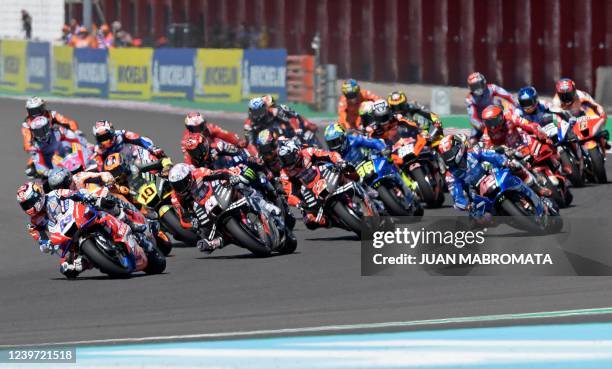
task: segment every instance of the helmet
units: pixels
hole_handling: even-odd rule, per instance
[[[474,72],[468,76],[467,83],[470,90],[473,95],[478,96],[482,96],[485,92],[487,85],[486,78],[482,74],[478,72]]]
[[[408,102],[407,103],[407,98],[404,92],[399,91],[395,91],[388,95],[387,99],[387,103],[389,104],[391,110],[395,113],[401,113],[406,111]]]
[[[187,129],[191,132],[203,132],[206,124],[206,120],[202,114],[198,112],[191,112],[186,115],[185,120],[185,125]]]
[[[27,100],[25,106],[29,117],[35,117],[46,114],[46,102],[41,97],[33,96]]]
[[[299,157],[300,149],[298,145],[294,139],[290,139],[286,140],[279,141],[278,154],[280,161],[284,166],[293,167],[297,164]]]
[[[356,80],[352,79],[347,79],[349,80],[344,81],[341,88],[343,94],[347,99],[352,100],[350,99],[355,99],[359,96],[360,92],[360,87]]]
[[[35,140],[39,142],[48,142],[51,136],[51,128],[49,120],[44,116],[38,116],[30,122],[30,129]]]
[[[180,195],[185,195],[189,193],[191,189],[193,183],[193,179],[191,171],[192,167],[187,164],[183,163],[178,163],[172,167],[169,173],[168,178],[171,186],[176,193]]]
[[[276,105],[276,102],[273,96],[268,94],[269,95],[264,95],[262,98],[264,102],[268,108],[272,107]]]
[[[101,120],[95,122],[93,129],[93,133],[95,137],[98,144],[102,147],[106,149],[111,148],[115,143],[116,139],[115,135],[115,131],[113,125],[110,121],[105,120]]]
[[[490,105],[483,110],[482,115],[482,120],[487,129],[489,133],[494,133],[502,131],[505,127],[503,110],[500,106],[496,105]]]
[[[182,146],[190,156],[200,162],[203,162],[207,160],[210,154],[210,144],[208,139],[203,136],[199,134],[191,134],[182,139]]]
[[[32,216],[36,215],[42,211],[45,203],[45,196],[41,188],[36,184],[32,182],[26,182],[25,184],[19,187],[16,198],[21,207],[27,215]]]
[[[381,99],[374,102],[373,111],[373,118],[376,123],[382,126],[384,126],[390,122],[392,117],[392,113],[386,100]]]
[[[250,100],[248,104],[249,113],[249,117],[254,121],[260,121],[266,116],[268,112],[268,108],[263,98],[257,97]]]
[[[555,89],[558,96],[561,102],[561,106],[565,108],[570,106],[573,102],[575,98],[576,94],[576,90],[575,83],[572,79],[564,78],[559,80],[556,84]]]
[[[344,127],[337,123],[332,123],[326,127],[324,134],[325,140],[330,150],[342,153],[346,149],[347,143],[346,131]]]
[[[69,170],[65,168],[53,168],[49,173],[48,178],[48,182],[49,186],[52,190],[61,189],[70,189],[72,182],[72,176]]]
[[[261,155],[268,155],[272,153],[276,150],[277,146],[276,139],[272,130],[267,129],[260,131],[256,140],[256,145],[258,150]]]
[[[372,101],[368,100],[367,101],[363,101],[360,105],[359,110],[359,115],[361,118],[361,125],[363,126],[367,126],[371,124],[373,120],[373,116],[374,104]]]
[[[125,182],[128,178],[131,171],[129,165],[123,156],[119,153],[114,153],[106,157],[104,161],[103,170],[110,173],[114,177],[117,182],[121,183]]]
[[[518,101],[520,106],[522,110],[529,114],[533,113],[536,109],[539,102],[538,94],[535,88],[531,86],[523,88],[519,90],[518,95]]]
[[[464,159],[465,155],[466,147],[466,140],[460,135],[448,135],[441,140],[439,144],[438,149],[442,158],[446,165],[450,167],[465,166],[466,162]]]

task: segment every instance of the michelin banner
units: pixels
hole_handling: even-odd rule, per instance
[[[74,50],[73,58],[74,72],[74,94],[80,96],[85,96],[108,97],[108,87],[109,83],[108,72],[108,50],[102,49],[78,48]]]
[[[246,99],[267,94],[274,96],[277,100],[286,101],[286,66],[287,54],[286,49],[244,49],[242,75],[243,79],[242,84],[242,97]]]
[[[153,49],[149,48],[140,48],[120,49],[114,48],[109,50],[109,97],[117,99],[131,99],[146,100],[150,99],[152,82],[151,73],[151,61],[153,54]]]
[[[162,48],[160,49],[155,49],[153,54],[152,77],[152,93],[154,97],[171,98],[186,98],[192,101],[195,82],[195,67],[196,49],[184,49]]]
[[[196,82],[195,87],[194,100],[200,102],[237,102],[241,101],[241,68],[243,53],[243,49],[198,49],[196,59]]]
[[[5,90],[13,92],[24,92],[26,85],[26,53],[27,41],[8,40],[2,40],[0,43],[0,57],[1,61],[0,68],[0,87]]]
[[[52,93],[67,96],[72,95],[74,89],[73,74],[73,53],[74,49],[72,47],[62,46],[53,46],[52,51],[53,51],[52,64]]]
[[[38,92],[49,91],[51,83],[50,60],[50,44],[45,42],[28,42],[26,51],[27,59],[27,66],[26,70],[27,74],[27,90],[33,92]]]

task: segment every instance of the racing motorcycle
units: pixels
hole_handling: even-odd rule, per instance
[[[357,182],[350,180],[332,163],[318,165],[314,165],[304,170],[298,177],[301,184],[300,193],[303,210],[317,214],[318,220],[325,215],[330,221],[331,225],[351,231],[361,237],[361,219],[366,216],[377,216],[378,213],[362,186]]]
[[[438,208],[444,203],[444,182],[442,172],[443,167],[428,140],[419,134],[414,137],[407,137],[401,138],[392,146],[392,157],[394,162],[401,170],[403,175],[413,180],[416,184],[416,190],[422,200],[431,208]]]
[[[486,213],[500,216],[509,216],[509,224],[518,229],[536,233],[547,232],[558,232],[562,228],[563,223],[557,210],[549,199],[541,198],[527,186],[517,177],[511,174],[508,168],[494,169],[479,182],[477,191],[474,195],[472,207],[470,215],[477,218],[483,218]]]
[[[549,142],[541,141],[530,135],[525,135],[527,145],[520,148],[522,160],[535,176],[537,181],[542,185],[551,191],[551,197],[560,208],[565,208],[571,204],[573,197],[569,188],[567,179],[563,175],[558,172],[560,168],[555,165],[553,160],[558,161],[558,155],[553,145]]]
[[[395,165],[386,158],[377,155],[373,155],[369,158],[367,158],[356,165],[355,169],[362,183],[376,191],[386,210],[390,215],[399,216],[404,216],[415,215],[419,216],[423,214],[423,209],[418,201],[415,201],[414,195],[412,191],[405,192],[403,184],[398,182],[403,181]]]
[[[564,173],[574,187],[584,187],[584,161],[581,149],[577,143],[578,140],[572,128],[572,124],[554,114],[545,118],[541,125],[542,130],[545,132],[557,150],[559,155],[559,159],[562,165]]]
[[[608,134],[605,129],[601,129],[605,123],[604,118],[598,116],[591,113],[582,111],[577,113],[578,117],[573,126],[573,131],[577,138],[583,154],[585,163],[585,174],[590,181],[597,183],[607,183],[607,175],[605,165],[606,149],[606,145],[608,138]]]
[[[217,180],[210,182],[203,183],[200,192],[202,196],[193,203],[194,225],[202,239],[212,239],[220,234],[228,242],[244,248],[259,257],[268,256],[273,252],[284,254],[293,253],[297,247],[297,241],[290,230],[285,226],[281,219],[279,210],[269,203],[265,202],[266,212],[261,208],[263,197],[254,190],[241,184],[233,185],[226,181]],[[277,215],[269,216],[274,212],[278,212]]]
[[[90,205],[64,198],[60,203],[61,208],[56,223],[49,227],[49,231],[54,244],[60,246],[61,257],[72,260],[81,254],[91,263],[103,273],[113,276],[126,276],[135,271],[135,255],[128,245],[115,243],[111,235],[102,227],[96,224],[95,220],[102,215],[96,208]],[[164,255],[153,245],[152,250],[146,251],[147,265],[144,270],[146,274],[160,274],[165,270],[166,262]],[[122,223],[123,229],[119,232],[127,232],[128,224]]]

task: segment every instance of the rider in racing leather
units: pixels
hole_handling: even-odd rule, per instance
[[[481,116],[484,109],[491,105],[502,105],[506,110],[518,106],[513,96],[503,88],[494,84],[487,84],[485,76],[478,72],[474,72],[468,76],[467,83],[470,91],[466,96],[466,107],[469,120],[472,127],[472,131],[470,136],[470,140],[473,144],[478,141],[482,135],[484,129]]]
[[[247,147],[247,143],[244,139],[240,139],[238,135],[223,129],[218,125],[207,121],[201,113],[197,112],[191,112],[186,115],[184,122],[185,122],[185,129],[182,136],[182,142],[185,142],[186,137],[193,134],[200,134],[212,142],[215,143],[219,141],[223,141],[240,148],[244,148]],[[184,154],[185,152],[184,147],[182,147]]]
[[[287,138],[282,136],[278,136],[277,132],[271,129],[267,129],[260,132],[257,137],[256,146],[259,154],[259,158],[262,160],[263,164],[270,175],[269,179],[278,178],[282,169],[282,165],[278,156],[278,142]]]
[[[86,148],[82,146],[81,138],[77,136],[74,132],[61,126],[52,126],[49,120],[44,116],[39,116],[30,121],[30,128],[33,138],[33,143],[30,149],[31,158],[35,171],[40,175],[47,176],[49,172],[54,166],[53,159],[56,154],[63,158],[72,153],[75,144],[81,145],[80,153],[82,162],[86,164],[88,154]]]
[[[34,138],[31,131],[30,126],[31,123],[36,117],[43,116],[47,118],[52,126],[59,126],[64,127],[74,132],[78,135],[80,135],[79,127],[76,121],[65,116],[56,111],[47,110],[45,100],[39,97],[33,96],[26,101],[27,116],[22,124],[21,130],[23,137],[23,147],[25,151],[30,151],[32,148]]]
[[[386,150],[385,142],[379,139],[367,138],[358,134],[347,135],[345,128],[340,123],[332,123],[326,127],[324,134],[325,140],[329,149],[340,154],[343,159],[355,165],[366,159],[367,156],[363,149],[368,149],[380,154],[382,152]],[[384,156],[388,156],[388,152],[385,154],[381,154]]]
[[[384,140],[386,144],[393,145],[399,138],[408,137],[415,137],[420,134],[421,130],[418,124],[402,116],[393,114],[386,100],[380,100],[374,102],[373,113],[374,123],[370,126],[369,135],[370,137]]]
[[[594,100],[587,92],[577,89],[573,80],[567,78],[563,78],[556,83],[555,90],[556,93],[551,104],[555,107],[571,113],[573,115],[577,112],[588,108],[592,109],[594,113],[603,118],[607,118],[607,115],[603,107]]]
[[[365,89],[361,89],[357,81],[353,79],[345,80],[341,87],[342,93],[338,102],[338,122],[344,126],[347,130],[352,129],[361,129],[362,127],[359,114],[359,108],[364,101],[375,101],[381,99],[381,98],[370,91]]]
[[[280,161],[283,166],[280,179],[283,185],[288,202],[292,206],[299,206],[302,202],[297,195],[301,188],[299,176],[312,166],[321,163],[331,163],[337,166],[340,170],[346,174],[349,179],[357,181],[359,178],[356,173],[347,173],[347,164],[337,152],[323,150],[311,147],[305,148],[300,148],[299,142],[294,139],[279,141],[278,154]],[[312,229],[328,225],[327,217],[323,216],[318,222],[316,214],[303,209],[303,220],[307,228]]]
[[[139,146],[147,150],[153,156],[158,159],[166,157],[166,155],[162,149],[154,145],[152,141],[148,138],[137,134],[131,131],[123,130],[115,130],[111,121],[101,120],[96,122],[93,128],[93,133],[97,142],[95,149],[95,159],[98,165],[98,169],[101,170],[104,164],[104,161],[108,155],[119,152],[128,144]]]
[[[192,133],[183,137],[181,144],[184,155],[184,162],[195,167],[214,167],[216,162],[223,157],[240,155],[240,153],[237,147],[222,140],[216,140],[211,142],[203,135],[195,133]],[[257,161],[255,157],[248,157],[248,161]]]
[[[315,124],[307,120],[285,105],[277,105],[270,96],[252,98],[248,104],[248,116],[244,124],[244,130],[246,139],[250,145],[255,145],[258,134],[263,130],[271,128],[281,128],[283,135],[290,137],[299,136],[306,142],[313,140],[316,136],[316,132],[318,128]]]

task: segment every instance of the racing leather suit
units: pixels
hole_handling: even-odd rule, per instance
[[[474,138],[478,139],[482,136],[483,126],[481,115],[485,108],[491,105],[499,105],[504,107],[505,110],[511,107],[509,106],[515,107],[518,105],[512,94],[501,87],[494,84],[488,84],[482,96],[474,96],[471,92],[467,94],[465,100],[469,121],[472,127],[472,132],[469,138]]]
[[[382,126],[377,123],[372,124],[367,130],[370,137],[384,140],[387,145],[393,145],[399,138],[408,137],[415,137],[419,134],[421,130],[418,124],[399,115],[395,115],[386,125]]]
[[[147,137],[139,135],[131,131],[123,130],[115,130],[115,140],[113,146],[109,148],[104,148],[99,145],[95,145],[95,153],[94,158],[98,166],[98,170],[102,172],[104,161],[108,155],[122,151],[127,144],[139,146],[145,149],[158,159],[165,156],[162,150],[155,146],[152,141]]]
[[[572,113],[575,111],[579,111],[591,108],[599,117],[608,118],[604,108],[593,99],[587,92],[580,90],[576,90],[576,95],[572,104],[568,107],[564,108],[557,94],[553,97],[552,105],[556,108]]]
[[[73,144],[81,145],[81,159],[83,163],[87,164],[87,159],[88,153],[86,147],[78,136],[74,132],[63,127],[56,126],[52,128],[49,140],[46,142],[39,142],[34,140],[29,152],[36,172],[41,175],[46,176],[50,170],[54,167],[53,159],[55,155],[63,158],[72,153],[74,150]]]
[[[52,127],[55,126],[59,126],[64,127],[78,134],[79,129],[78,124],[75,120],[69,118],[61,114],[56,111],[47,111],[44,115],[49,121]],[[21,132],[23,137],[23,147],[25,151],[30,151],[32,147],[33,143],[33,138],[32,133],[30,129],[30,124],[34,117],[27,116],[22,124]]]
[[[359,115],[359,108],[362,102],[367,101],[373,101],[380,100],[381,98],[370,91],[365,89],[360,89],[360,95],[353,101],[349,101],[344,95],[340,96],[337,107],[338,111],[338,123],[343,125],[347,130],[352,129],[356,130],[361,129],[361,119]]]
[[[281,104],[279,105],[274,105],[268,108],[268,112],[260,121],[254,121],[248,117],[245,121],[244,126],[245,137],[249,145],[255,146],[258,134],[264,129],[275,128],[280,128],[280,135],[290,138],[304,134],[303,138],[309,141],[315,137],[315,133],[318,129],[317,125],[306,119],[286,105]],[[306,132],[310,132],[307,136]]]

